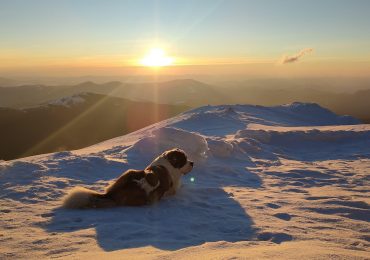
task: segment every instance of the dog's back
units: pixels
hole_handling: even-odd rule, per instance
[[[105,193],[98,193],[85,188],[78,187],[72,190],[64,199],[64,207],[69,208],[102,208],[118,206],[139,206],[153,203],[160,199],[163,195],[164,191],[160,181],[162,174],[159,176],[152,170],[129,170],[124,173],[113,183],[108,187]],[[162,179],[162,183],[165,184],[165,183]]]
[[[141,170],[128,170],[117,179],[112,185],[108,187],[106,192],[106,196],[114,201],[117,205],[138,206],[147,204],[147,193],[140,185],[140,181],[144,179],[145,180],[146,175],[145,171]]]

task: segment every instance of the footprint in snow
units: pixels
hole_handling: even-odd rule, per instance
[[[271,242],[279,244],[286,241],[290,241],[294,238],[290,235],[285,233],[280,233],[262,232],[264,233],[260,233],[257,237],[258,240],[263,241],[271,241]]]
[[[273,215],[273,216],[283,220],[287,221],[291,220],[291,215],[287,213],[277,213]]]
[[[280,205],[273,203],[266,203],[265,205],[268,207],[276,209],[282,207]]]
[[[39,216],[46,218],[47,217],[52,217],[56,214],[51,212],[49,213],[44,213]]]

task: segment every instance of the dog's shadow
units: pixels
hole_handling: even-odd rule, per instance
[[[239,186],[253,188],[260,188],[261,182],[258,176],[245,169],[246,161],[236,160],[227,163],[231,166],[227,169],[218,167],[217,164],[194,167],[193,172],[183,178],[183,185],[176,195],[163,199],[156,205],[140,207],[124,207],[105,209],[78,210],[56,209],[52,214],[52,219],[43,227],[49,232],[73,232],[84,229],[94,228],[96,232],[96,238],[100,247],[107,251],[150,246],[166,250],[176,250],[186,247],[199,245],[207,242],[224,241],[233,242],[254,239],[256,232],[252,220],[243,207],[234,199],[232,194],[227,193],[223,188],[227,186]],[[147,162],[133,162],[134,167]]]

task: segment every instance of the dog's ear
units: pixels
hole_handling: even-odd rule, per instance
[[[185,153],[182,150],[178,149],[174,149],[165,153],[165,157],[171,164],[174,168],[182,168],[187,162],[187,157]]]

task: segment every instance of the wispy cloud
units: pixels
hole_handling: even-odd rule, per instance
[[[303,49],[299,52],[296,54],[288,56],[288,55],[283,56],[280,61],[281,64],[292,63],[296,62],[302,58],[304,56],[309,53],[313,52],[314,49],[312,48],[306,48],[304,49]]]

